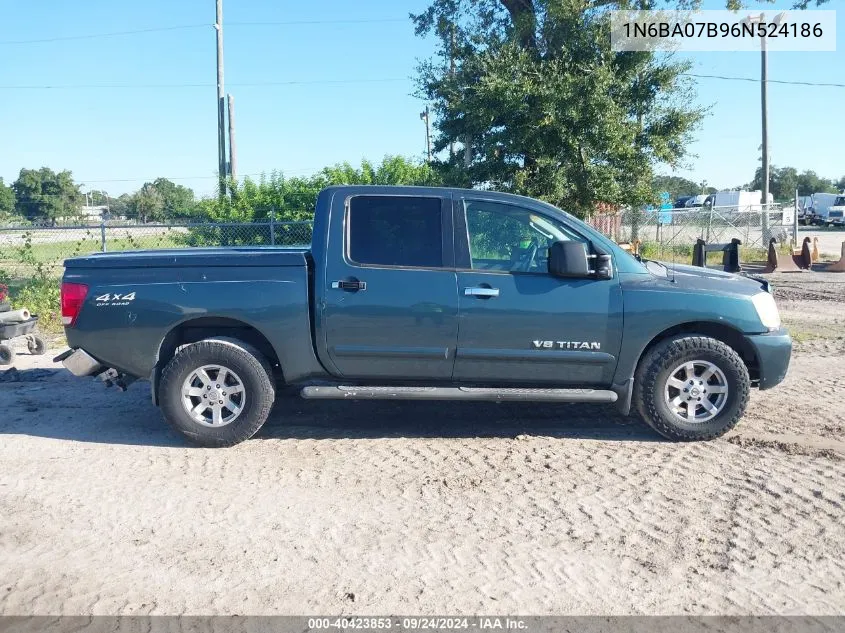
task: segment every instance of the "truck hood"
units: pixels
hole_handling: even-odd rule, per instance
[[[735,274],[713,269],[681,264],[661,264],[654,267],[654,262],[649,262],[645,265],[651,273],[657,277],[665,279],[680,290],[690,290],[698,292],[711,292],[715,294],[730,294],[750,297],[764,291],[769,292],[769,284],[766,280],[739,274]]]
[[[286,267],[291,266],[306,267],[309,248],[259,247],[230,247],[188,248],[180,249],[144,250],[109,253],[99,253],[65,260],[64,264],[66,268],[127,268],[202,267],[258,266]]]

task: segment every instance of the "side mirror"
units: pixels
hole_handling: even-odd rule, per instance
[[[559,241],[552,244],[549,250],[548,268],[551,275],[564,278],[584,278],[611,279],[613,275],[612,270],[612,260],[611,255],[602,253],[595,255],[588,255],[587,245],[583,242],[573,241]],[[589,259],[595,259],[595,269],[591,270],[589,266]]]
[[[598,254],[596,257],[596,263],[595,276],[599,279],[610,279],[613,277],[612,268],[612,259],[610,254]],[[640,259],[639,254],[636,254],[637,259]]]
[[[588,278],[592,276],[588,265],[587,245],[582,242],[578,241],[557,241],[552,244],[549,250],[548,268],[550,274],[557,277],[570,278]]]

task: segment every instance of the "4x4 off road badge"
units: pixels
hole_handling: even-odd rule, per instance
[[[126,306],[136,299],[134,290],[133,292],[125,294],[113,293],[106,293],[95,298],[95,307],[114,306]]]

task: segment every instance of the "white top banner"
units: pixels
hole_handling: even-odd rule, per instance
[[[684,52],[729,51],[760,51],[762,46],[771,51],[836,51],[836,12],[832,10],[755,11],[751,10],[736,11],[720,10],[680,11],[654,11],[611,11],[611,45],[613,51],[680,51]]]

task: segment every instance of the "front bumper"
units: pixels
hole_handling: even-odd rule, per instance
[[[782,382],[786,376],[791,356],[792,340],[785,327],[778,330],[764,334],[748,335],[744,336],[746,340],[753,348],[759,365],[759,390],[769,389]]]

